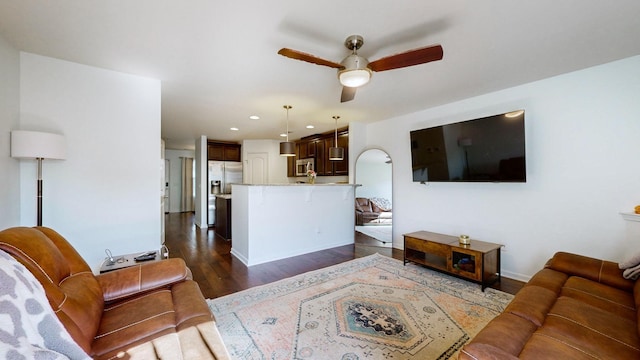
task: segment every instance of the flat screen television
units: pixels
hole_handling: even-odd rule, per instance
[[[416,130],[410,132],[412,166],[413,182],[526,182],[525,135],[524,110],[512,112]]]

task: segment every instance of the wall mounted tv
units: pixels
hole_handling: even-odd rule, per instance
[[[439,126],[410,131],[413,182],[526,182],[525,136],[524,111],[520,110],[507,113]]]

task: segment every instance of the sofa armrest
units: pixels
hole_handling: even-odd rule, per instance
[[[182,259],[176,258],[139,264],[134,266],[105,273],[96,276],[103,292],[104,302],[110,302],[132,296],[155,289],[165,287],[191,278],[191,272]]]
[[[623,270],[619,269],[618,264],[610,261],[602,260],[575,254],[563,252],[558,252],[547,263],[545,267],[561,272],[571,276],[577,276],[581,277],[627,291],[633,291],[634,281],[628,280],[623,277]]]

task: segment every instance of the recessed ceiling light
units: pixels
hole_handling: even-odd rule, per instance
[[[285,137],[288,135],[285,133],[281,133],[280,135],[281,137]]]
[[[230,130],[233,131],[239,131],[239,128],[235,127],[231,127]]]
[[[253,115],[249,116],[250,119],[255,120],[259,120],[260,118],[260,117],[256,115]]]
[[[308,129],[312,129],[315,127],[312,125],[307,125],[306,128]]]

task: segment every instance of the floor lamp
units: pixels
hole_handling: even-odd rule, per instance
[[[66,158],[66,149],[64,136],[50,133],[31,131],[16,130],[11,132],[11,157],[23,159],[36,159],[37,163],[37,226],[42,226],[42,201],[43,197],[42,162],[45,159],[58,159],[62,160]]]

